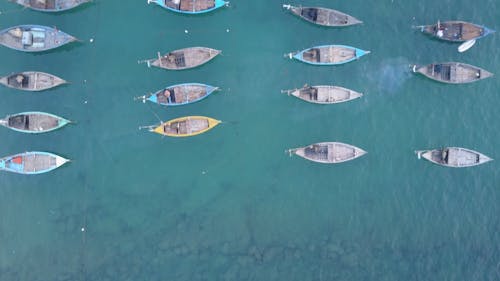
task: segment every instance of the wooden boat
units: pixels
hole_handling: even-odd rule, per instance
[[[438,63],[421,66],[415,65],[414,64],[412,68],[414,73],[420,73],[429,78],[437,81],[445,83],[458,84],[474,82],[483,79],[493,76],[493,74],[485,70],[478,67],[467,64],[455,62],[446,62],[444,63]]]
[[[162,57],[158,51],[158,58],[141,61],[147,63],[148,67],[153,66],[166,69],[173,70],[181,70],[193,68],[199,66],[208,62],[221,53],[221,51],[205,47],[190,47],[169,52]]]
[[[185,137],[194,136],[206,132],[221,123],[221,121],[212,118],[200,116],[188,116],[174,119],[163,123],[158,126],[151,128],[150,131],[163,135],[173,137]]]
[[[59,30],[50,27],[38,25],[20,25],[5,29],[0,32],[0,44],[13,49],[25,52],[36,52],[45,51],[59,47],[66,44],[77,40],[77,39]]]
[[[326,164],[340,163],[355,159],[362,156],[368,152],[361,149],[351,145],[343,143],[337,142],[324,142],[322,143],[317,143],[304,147],[297,148],[288,150],[289,155],[295,154],[308,160],[320,163],[328,163]]]
[[[26,174],[28,175],[45,173],[53,170],[63,165],[69,161],[69,160],[57,155],[51,153],[45,152],[40,152],[37,151],[33,152],[27,152],[5,157],[0,159],[0,170],[2,170],[22,174]]]
[[[197,83],[184,83],[170,86],[160,90],[152,94],[146,95],[139,97],[143,102],[148,101],[162,105],[169,106],[175,106],[184,105],[196,102],[201,100],[205,98],[218,89],[219,88],[208,85]]]
[[[325,45],[314,47],[297,52],[286,54],[291,59],[296,59],[303,62],[310,64],[317,65],[338,65],[350,62],[363,56],[371,52],[349,46],[339,45]]]
[[[483,26],[475,24],[462,21],[449,21],[441,22],[439,20],[437,24],[417,26],[422,32],[429,35],[442,40],[456,42],[463,42],[467,41],[474,40],[487,36],[495,31]]]
[[[43,133],[52,131],[60,128],[71,122],[61,117],[51,114],[43,112],[23,112],[17,114],[6,116],[4,119],[0,119],[0,125],[4,126],[18,132],[27,133]]]
[[[46,90],[66,83],[68,82],[56,76],[47,73],[34,71],[25,71],[27,72],[14,73],[8,76],[0,77],[0,83],[8,87],[28,91],[41,91]]]
[[[286,4],[282,7],[291,11],[295,15],[311,23],[318,25],[331,27],[335,27],[348,26],[362,23],[363,22],[349,15],[333,9],[318,7],[298,7]]]
[[[60,12],[69,10],[74,8],[78,6],[91,1],[92,0],[10,0],[25,7],[35,10],[45,12]]]
[[[474,166],[488,162],[494,160],[478,152],[471,150],[463,148],[455,147],[447,147],[442,149],[426,150],[416,151],[417,155],[419,159],[422,157],[427,160],[436,164],[448,167],[452,167],[456,168],[463,167],[469,167]]]
[[[299,89],[287,90],[281,92],[291,95],[308,102],[320,104],[329,104],[340,103],[352,100],[358,98],[362,97],[362,94],[352,90],[337,86],[310,86],[306,84],[305,86]]]
[[[229,2],[221,0],[147,0],[147,4],[154,3],[162,7],[171,11],[186,14],[200,14],[209,12],[217,9],[224,6],[228,6]]]

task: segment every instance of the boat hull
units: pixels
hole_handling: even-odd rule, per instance
[[[456,147],[446,147],[448,148],[430,150],[420,151],[417,152],[419,158],[423,158],[433,163],[443,166],[448,167],[459,168],[476,166],[494,160],[476,151],[474,151],[469,149]]]
[[[326,164],[333,164],[342,163],[348,161],[353,160],[366,154],[367,152],[357,147],[347,144],[339,142],[323,142],[309,145],[309,146],[291,149],[287,152],[295,154],[303,158],[314,162]]]
[[[460,84],[469,83],[477,81],[491,77],[493,74],[481,68],[471,65],[462,63],[454,62],[446,62],[444,63],[438,63],[421,66],[415,65],[413,67],[413,72],[421,74],[433,80],[444,83],[453,84]]]
[[[49,113],[41,112],[22,112],[14,115],[10,115],[0,120],[0,125],[4,126],[12,130],[23,133],[37,134],[50,132],[59,129],[71,122],[70,121],[58,116]]]
[[[283,7],[291,11],[295,15],[304,20],[316,25],[324,26],[329,27],[341,27],[355,25],[363,22],[349,15],[339,11],[327,8],[317,7],[297,7],[289,5],[283,5]]]
[[[313,86],[306,86],[291,91],[287,91],[288,94],[296,97],[304,101],[317,104],[332,104],[341,103],[353,100],[359,98],[363,96],[363,94],[357,92],[349,89],[338,86],[323,85]]]
[[[41,52],[57,48],[74,41],[76,41],[76,38],[61,31],[50,27],[38,25],[20,25],[5,29],[0,32],[0,44],[1,44],[12,49],[24,52]]]
[[[42,91],[50,89],[66,83],[66,81],[54,75],[42,72],[30,71],[16,73],[6,76],[0,78],[0,83],[8,87],[20,90],[29,91]]]
[[[172,51],[162,56],[158,54],[158,58],[149,60],[147,60],[148,66],[152,66],[161,68],[169,70],[182,70],[194,68],[202,65],[208,62],[214,58],[222,52],[211,48],[201,47],[189,47],[191,48],[186,48]]]
[[[150,131],[166,136],[173,137],[188,137],[198,135],[206,132],[210,130],[216,126],[221,123],[221,121],[209,117],[199,116],[188,116],[174,119],[163,123]]]
[[[436,24],[420,26],[420,30],[424,33],[431,36],[445,41],[458,42],[462,42],[479,39],[484,37],[490,34],[496,32],[484,26],[475,24],[462,21],[446,21],[444,22],[440,22]]]
[[[204,99],[214,92],[214,91],[219,88],[208,85],[199,83],[186,83],[182,84],[173,85],[158,91],[153,94],[149,95],[146,99],[151,102],[167,106],[176,106],[185,105],[193,103],[200,101]]]
[[[34,151],[35,152],[27,152],[5,157],[0,159],[0,170],[16,173],[28,175],[42,174],[43,173],[49,172],[63,165],[69,161],[69,160],[57,155],[51,153]]]
[[[310,48],[303,50],[294,54],[292,52],[289,56],[300,61],[313,65],[339,65],[354,61],[371,52],[349,46],[341,45],[324,45]]]
[[[92,1],[90,0],[46,0],[42,1],[36,0],[12,0],[16,3],[25,7],[29,8],[33,10],[44,12],[49,12],[53,13],[66,11],[77,7],[83,4]]]
[[[221,0],[182,0],[178,1],[172,0],[148,0],[148,4],[150,3],[154,3],[165,9],[169,10],[173,12],[184,14],[202,14],[210,12],[229,4],[229,2]]]

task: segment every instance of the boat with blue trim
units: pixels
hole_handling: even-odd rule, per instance
[[[168,10],[179,13],[188,14],[200,14],[210,12],[219,8],[230,5],[228,1],[218,0],[147,0],[147,4],[154,3]]]
[[[76,38],[61,31],[50,27],[38,25],[20,25],[12,27],[0,31],[0,44],[19,51],[28,52],[38,52],[50,50],[77,40]]]
[[[200,101],[208,96],[219,88],[205,84],[197,83],[185,83],[169,86],[154,93],[136,98],[141,100],[144,102],[148,101],[162,105],[169,106],[176,106],[189,104],[194,103]]]
[[[442,22],[438,21],[436,24],[428,25],[417,26],[422,32],[436,38],[447,41],[456,42],[463,42],[475,40],[482,38],[486,36],[495,32],[495,31],[484,26],[471,23],[463,21],[446,21]]]
[[[350,62],[370,53],[370,51],[367,51],[353,47],[349,46],[341,45],[325,45],[321,46],[318,46],[306,49],[301,51],[290,53],[284,56],[294,59],[310,64],[315,65],[338,65]]]
[[[60,12],[69,10],[88,2],[92,0],[10,0],[27,8],[38,11],[47,12]]]
[[[0,125],[11,129],[18,132],[27,133],[44,133],[56,130],[72,122],[68,120],[50,113],[40,112],[23,112],[15,114],[6,116],[4,119],[0,119]]]
[[[16,73],[6,76],[0,78],[0,83],[8,87],[21,90],[30,91],[41,91],[46,90],[66,83],[68,82],[54,75],[42,72],[34,71],[26,71],[24,72]]]
[[[16,173],[29,175],[40,174],[44,173],[49,172],[61,166],[70,161],[60,156],[47,152],[32,151],[34,152],[26,152],[2,158],[0,158],[0,170]]]

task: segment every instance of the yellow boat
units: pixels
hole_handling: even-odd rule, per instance
[[[156,127],[151,129],[150,131],[163,135],[173,137],[185,137],[194,136],[205,132],[213,128],[222,122],[212,118],[201,116],[188,116],[174,119],[163,123]]]

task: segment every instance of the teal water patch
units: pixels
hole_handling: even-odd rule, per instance
[[[52,15],[25,10],[10,2],[0,2],[0,24],[2,28],[27,22],[56,27],[83,41],[44,54],[26,54],[0,47],[0,75],[27,70],[45,71],[72,83],[42,93],[27,93],[1,87],[0,115],[34,110],[52,113],[78,122],[51,133],[32,136],[1,129],[0,156],[33,150],[50,151],[73,161],[50,173],[32,177],[0,173],[0,279],[13,280],[492,280],[499,279],[499,170],[497,161],[469,169],[446,169],[418,159],[413,150],[454,146],[471,148],[498,160],[499,131],[496,125],[499,81],[496,76],[470,85],[445,85],[411,73],[407,65],[459,60],[499,74],[497,47],[500,40],[496,33],[480,40],[467,53],[457,53],[458,45],[431,39],[410,27],[450,19],[462,19],[500,29],[500,16],[494,1],[448,3],[431,1],[314,1],[314,5],[336,8],[365,22],[361,25],[337,29],[321,28],[303,21],[281,8],[282,1],[231,1],[231,6],[200,16],[179,15],[141,1],[95,1],[70,12]],[[202,83],[221,87],[221,91],[198,103],[173,108],[141,103],[132,99],[176,83]],[[323,141],[340,141],[365,149],[369,154],[341,165],[322,165],[287,155],[284,150]],[[372,51],[361,59],[342,66],[318,67],[283,58],[285,53],[325,44],[342,44]],[[204,46],[222,50],[222,55],[197,69],[175,72],[145,66],[137,61],[189,46]],[[202,135],[185,139],[164,138],[138,127],[189,115],[205,115],[226,122]],[[363,98],[332,106],[315,106],[279,92],[307,85],[338,85],[364,93]]]

